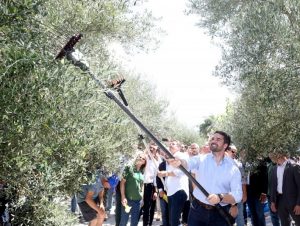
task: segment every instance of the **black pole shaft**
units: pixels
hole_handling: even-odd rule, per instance
[[[161,150],[162,150],[167,154],[169,158],[174,158],[174,157],[164,145],[162,145],[160,141],[146,128],[124,104],[116,97],[115,96],[111,91],[107,91],[106,93],[108,97],[115,101],[120,108],[140,127],[158,146]],[[187,170],[186,168],[181,165],[178,167],[183,171],[185,175],[189,177],[190,180],[198,186],[200,187],[199,189],[203,192],[205,196],[208,196],[209,194],[198,182]]]
[[[103,92],[118,105],[135,123],[138,127],[146,133],[158,146],[162,150],[171,158],[175,158],[146,127],[142,124],[128,108],[128,104],[122,92],[120,97],[125,100],[126,106],[109,90]],[[89,69],[88,65],[80,61],[80,60],[73,56],[74,46],[82,36],[80,34],[75,41],[70,40],[58,56],[57,59],[61,57],[66,56],[68,60],[70,60],[74,65],[78,67],[83,71],[90,75],[93,80],[102,88],[106,89],[106,86],[98,79],[95,76]],[[179,168],[201,191],[208,198],[209,194],[198,182],[188,171],[188,170],[180,164]],[[224,210],[220,204],[216,204],[215,207],[224,218],[228,224],[230,226],[234,224],[235,220],[228,212]],[[70,48],[67,46],[69,43]]]

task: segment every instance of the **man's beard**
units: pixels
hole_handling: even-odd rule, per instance
[[[219,152],[222,150],[217,146],[219,145],[213,144],[210,145],[210,150],[213,152]]]

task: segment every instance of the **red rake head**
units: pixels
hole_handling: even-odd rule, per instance
[[[107,80],[107,84],[109,87],[117,90],[121,88],[122,83],[126,82],[124,81],[126,80],[122,77],[112,80],[108,81]]]

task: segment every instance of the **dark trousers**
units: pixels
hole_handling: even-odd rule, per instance
[[[76,212],[77,208],[77,200],[76,195],[73,195],[72,199],[71,200],[71,212],[74,213]]]
[[[169,216],[169,225],[172,226],[176,226],[180,225],[180,222],[181,214],[183,210],[185,202],[187,199],[187,195],[185,191],[183,190],[179,190],[174,194],[170,196],[168,196],[168,200]]]
[[[266,226],[266,224],[265,220],[263,204],[260,202],[259,198],[252,195],[249,195],[249,192],[247,198],[247,202],[251,215],[251,221],[253,226]]]
[[[295,208],[288,205],[288,201],[283,198],[282,196],[278,196],[277,199],[277,211],[280,219],[281,225],[282,226],[290,226],[291,224],[291,216],[295,222],[295,224],[296,226],[300,226],[300,215],[295,215],[293,211],[293,208]]]
[[[188,201],[185,201],[182,215],[182,223],[186,224],[188,220],[188,218],[190,207],[190,200],[186,200]]]
[[[280,226],[279,217],[277,212],[273,212],[271,209],[271,203],[270,196],[268,196],[268,205],[270,213],[271,221],[273,226]]]
[[[143,226],[147,226],[152,225],[156,203],[156,200],[153,200],[153,193],[154,195],[155,188],[153,183],[146,183],[148,184],[144,184],[144,192],[143,203],[144,201],[143,210]]]
[[[122,206],[121,199],[121,194],[119,189],[116,189],[115,198],[115,226],[119,226],[120,225],[121,217],[121,210]]]
[[[225,219],[220,214],[217,209],[210,209],[210,210],[203,208],[205,207],[200,206],[197,200],[193,200],[190,208],[188,220],[188,226],[228,226],[228,225]],[[225,207],[226,211],[229,211],[229,205]]]
[[[169,215],[168,204],[163,198],[159,198],[160,202],[161,211],[162,215],[162,225],[165,226],[169,226]]]

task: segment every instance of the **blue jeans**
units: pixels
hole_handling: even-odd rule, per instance
[[[238,210],[238,214],[236,218],[236,222],[237,226],[243,226],[245,225],[244,222],[245,224],[244,219],[244,215],[243,206],[243,202],[239,202],[237,205]]]
[[[266,226],[266,224],[265,220],[263,203],[260,202],[259,198],[252,196],[248,195],[250,194],[248,192],[247,202],[251,215],[251,222],[253,226]]]
[[[226,221],[219,213],[217,209],[208,210],[198,204],[197,200],[193,200],[190,208],[188,220],[188,226],[228,226],[227,222]],[[229,205],[225,207],[222,207],[227,211],[229,211]]]
[[[105,205],[105,209],[106,211],[110,211],[112,206],[112,199],[114,190],[112,189],[106,189],[105,192],[105,198],[106,202]]]
[[[179,190],[174,194],[170,196],[168,196],[168,200],[169,216],[169,225],[172,226],[176,226],[180,225],[180,222],[181,214],[183,210],[185,201],[187,200],[187,195],[185,191],[183,190]]]
[[[270,215],[273,226],[280,226],[280,223],[278,214],[272,211],[271,208],[271,203],[270,196],[268,196],[268,204],[270,212]]]
[[[127,199],[127,203],[131,208],[130,212],[128,213],[125,212],[125,209],[122,205],[121,211],[121,215],[120,226],[126,226],[129,218],[129,215],[131,215],[131,221],[130,225],[133,226],[137,226],[138,224],[139,219],[140,205],[140,200],[133,200]]]
[[[162,217],[162,225],[165,226],[169,226],[169,219],[168,208],[168,204],[163,198],[159,198],[160,202],[161,211]]]

